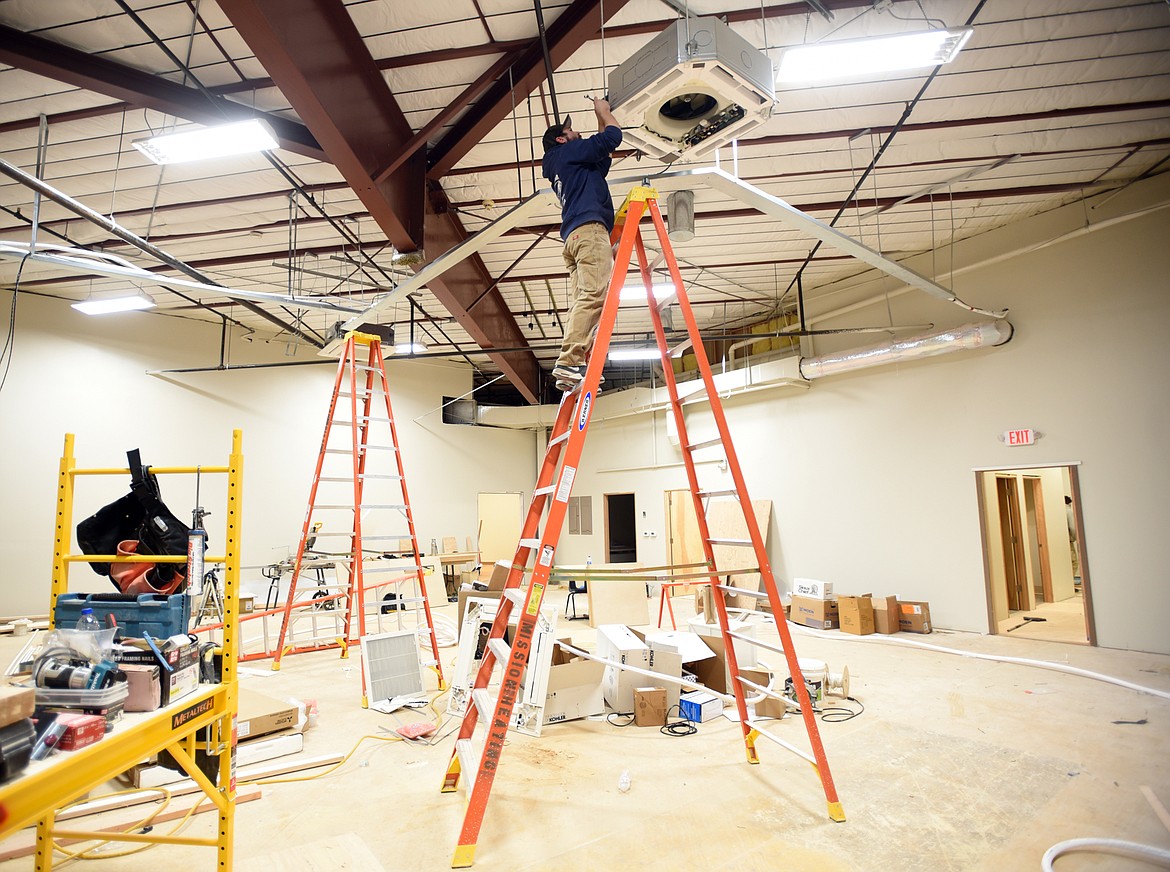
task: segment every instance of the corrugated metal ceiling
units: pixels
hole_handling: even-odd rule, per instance
[[[896,258],[933,249],[1170,168],[1170,4],[1116,0],[924,0],[920,2],[830,2],[832,22],[798,2],[749,7],[725,0],[690,5],[695,15],[725,15],[737,33],[775,57],[781,47],[826,37],[843,38],[924,26],[924,18],[958,26],[973,17],[974,35],[956,61],[938,72],[892,139],[890,133],[927,80],[929,70],[817,87],[779,87],[773,118],[737,145],[738,176],[826,222],[845,207],[837,227]],[[36,165],[39,115],[47,117],[44,179],[226,286],[367,301],[402,274],[384,232],[334,164],[282,149],[275,153],[284,172],[260,155],[157,168],[130,146],[133,140],[192,122],[103,85],[79,87],[43,64],[65,66],[54,45],[181,85],[199,97],[195,80],[226,100],[301,122],[228,15],[232,4],[98,0],[86,4],[1,1],[0,155],[30,173]],[[547,87],[506,90],[514,71],[489,77],[504,84],[505,102],[493,116],[482,93],[464,93],[504,58],[538,44],[534,5],[520,0],[450,0],[440,3],[318,2],[348,15],[412,131],[442,119],[426,136],[433,153],[459,157],[437,180],[461,228],[473,233],[541,186],[538,140],[552,113]],[[675,248],[705,333],[738,332],[792,305],[791,283],[812,248],[807,237],[702,188],[696,197],[697,237]],[[568,294],[554,211],[550,209],[480,253],[483,265],[542,369],[551,368]],[[556,68],[554,83],[561,110],[587,115],[585,96],[602,92],[606,74],[677,18],[676,5],[650,0],[596,3],[543,3],[550,34],[561,14],[589,9],[612,17]],[[42,240],[100,249],[153,268],[153,261],[53,203],[41,204]],[[223,298],[203,297],[204,309],[155,286],[160,315],[219,321],[222,312],[263,336],[280,335],[272,321]],[[22,288],[73,300],[123,285],[119,279],[77,275],[28,263],[22,273]],[[431,351],[477,351],[472,334],[426,289],[415,300],[442,327],[423,326]],[[28,242],[31,190],[5,177],[0,180],[0,239]],[[801,276],[809,305],[861,265],[824,246]],[[337,314],[262,306],[312,335],[324,336]],[[610,178],[657,173],[663,165],[621,152]],[[651,328],[641,309],[623,308],[617,338],[643,335]],[[40,39],[41,67],[9,51],[17,33]],[[847,199],[861,173],[883,146],[880,161],[852,202]],[[404,330],[411,308],[404,303],[382,314]],[[190,71],[180,71],[141,26],[145,24]],[[496,360],[475,352],[471,358],[488,375],[499,371]],[[11,287],[18,264],[0,260],[0,281]],[[471,118],[487,133],[465,144]],[[724,148],[721,166],[731,170],[731,150]],[[428,261],[442,253],[423,241]]]

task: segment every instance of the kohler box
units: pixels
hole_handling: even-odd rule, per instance
[[[608,87],[610,104],[623,127],[624,143],[669,163],[687,154],[699,157],[763,124],[770,116],[775,100],[773,65],[769,57],[716,17],[680,18],[610,73]]]
[[[596,651],[597,657],[646,670],[650,667],[650,652],[648,646],[625,625],[610,624],[597,627]],[[646,685],[646,676],[612,666],[606,666],[602,684],[605,702],[616,712],[634,712],[634,688]]]

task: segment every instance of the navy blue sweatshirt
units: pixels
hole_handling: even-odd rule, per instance
[[[599,221],[611,232],[614,222],[614,209],[606,178],[611,162],[610,155],[622,142],[622,129],[611,125],[594,135],[561,144],[546,153],[543,158],[542,169],[544,177],[549,180],[561,204],[562,215],[561,238],[566,239],[575,228],[592,221]]]

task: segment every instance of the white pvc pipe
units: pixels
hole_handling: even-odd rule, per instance
[[[957,327],[904,338],[892,342],[802,359],[800,363],[800,372],[803,377],[810,379],[891,363],[904,362],[951,352],[1003,345],[1013,336],[1013,327],[1005,318],[992,321],[970,323]]]
[[[1053,861],[1063,854],[1082,852],[1111,854],[1147,862],[1165,868],[1170,868],[1170,851],[1152,846],[1117,839],[1079,838],[1064,841],[1050,847],[1042,857],[1042,872],[1054,872]]]

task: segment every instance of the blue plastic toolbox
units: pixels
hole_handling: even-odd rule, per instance
[[[118,630],[116,638],[142,637],[145,632],[156,638],[164,638],[174,635],[187,633],[191,616],[191,597],[184,594],[165,595],[157,594],[65,594],[59,595],[54,612],[54,626],[65,630],[75,626],[84,608],[91,608],[102,627],[112,626],[107,616],[112,615]]]

